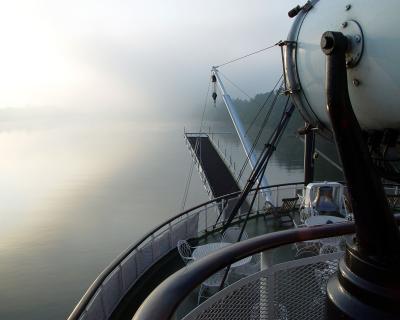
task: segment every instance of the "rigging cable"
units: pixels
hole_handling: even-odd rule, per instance
[[[268,111],[262,123],[254,141],[252,147],[250,154],[252,154],[254,151],[258,143],[262,133],[266,126],[269,120],[271,114],[275,106],[279,96],[282,91],[283,87],[281,86],[283,85],[282,83],[280,87],[275,93],[274,100],[273,100],[269,110]],[[247,160],[245,164],[245,166],[247,165],[248,161],[248,159],[245,160]],[[270,98],[268,97],[266,101]]]
[[[283,73],[275,84],[273,88],[270,92],[267,98],[263,104],[260,107],[252,121],[247,129],[245,134],[247,135],[247,134],[250,130],[254,124],[260,114],[263,109],[274,92],[275,92],[276,88],[282,80],[283,77]]]
[[[248,94],[236,84],[231,80],[224,74],[220,71],[218,71],[219,73],[220,74],[230,83],[237,89],[247,97],[251,100],[252,99],[249,94]]]
[[[253,148],[255,148],[258,143],[262,133],[265,128],[275,106],[279,96],[281,93],[283,89],[283,85],[282,83],[280,87],[276,92],[270,108],[267,113],[264,119],[259,131],[258,132],[253,145]]]
[[[272,155],[276,149],[285,130],[290,119],[294,109],[294,105],[291,103],[289,110],[287,107],[289,104],[289,97],[288,97],[280,120],[272,135],[270,136],[269,143],[265,145],[256,167],[253,169],[251,174],[239,198],[231,212],[222,229],[223,233],[233,220],[239,209],[245,201],[254,184],[259,178],[261,173],[263,174],[268,163]]]
[[[235,59],[228,61],[217,66],[214,67],[219,68],[221,67],[232,63],[243,59],[256,54],[267,50],[279,45],[282,42],[280,41],[274,44],[264,48],[250,53]]]
[[[249,157],[246,157],[246,158],[242,166],[237,178],[237,180],[238,184],[249,162],[249,159],[250,157],[253,153],[259,140],[260,134],[269,117],[270,113],[272,110],[274,106],[274,100],[269,110],[264,119],[263,124],[258,133],[255,140],[253,142],[251,149],[249,153]]]
[[[262,178],[266,170],[267,166],[264,166],[262,170],[260,178],[258,181],[256,189],[253,196],[247,213],[242,227],[241,228],[239,235],[236,241],[236,242],[240,242],[244,232],[253,207],[261,184]],[[232,265],[230,265],[226,267],[223,278],[222,279],[219,287],[219,291],[223,289],[224,287],[225,282],[228,276],[231,266]]]
[[[194,167],[195,165],[195,161],[192,161],[191,165],[187,179],[183,197],[181,204],[181,210],[183,211],[185,207],[188,195],[190,185]],[[206,109],[211,85],[211,81],[209,81],[207,92],[204,103],[203,111],[200,126],[199,132],[202,133],[204,122]],[[199,147],[200,149],[200,135],[196,140],[196,141],[194,150],[195,156]],[[200,151],[201,153],[201,148]],[[201,155],[200,158],[201,160]]]
[[[275,93],[274,100],[273,100],[269,110],[266,115],[264,119],[261,127],[252,146],[252,148],[250,154],[252,154],[253,153],[255,148],[258,143],[260,137],[266,125],[277,100],[277,96],[278,96],[282,89],[282,82],[279,90],[275,91],[276,88],[281,81],[282,77],[282,75],[276,84],[259,110],[256,116],[248,128],[246,132],[246,136],[253,125],[254,124],[256,119],[269,100],[271,96]],[[250,158],[246,158],[241,170],[238,176],[237,182],[240,182],[239,181],[242,176],[245,169],[248,164]]]
[[[282,115],[279,121],[277,126],[272,133],[268,140],[266,144],[264,144],[264,147],[259,158],[260,159],[262,154],[266,151],[271,144],[272,139],[274,139],[277,134],[278,130],[281,130],[281,124],[286,114],[287,105],[288,105],[289,98],[288,98],[283,109]],[[279,144],[280,138],[282,136],[278,136],[275,141],[274,145],[277,146],[278,142]],[[266,169],[264,169],[261,174],[260,177],[261,179],[265,170]],[[275,97],[274,103],[274,106],[277,100]],[[257,143],[260,137],[260,136],[257,137]],[[267,163],[269,159],[270,158],[268,158]],[[282,133],[284,132],[282,131],[281,131]],[[275,96],[277,97],[278,95]],[[257,163],[258,164],[259,160]]]
[[[250,151],[250,155],[253,153],[258,143],[262,133],[266,126],[268,122],[273,110],[275,106],[279,95],[282,90],[282,85],[281,85],[279,90],[275,91],[275,95],[270,107],[262,123],[260,130],[259,130],[255,139],[252,145],[252,147]],[[246,157],[241,169],[237,178],[238,183],[244,173],[245,169],[247,166],[249,162],[249,157]],[[272,91],[268,97],[265,103],[268,101],[273,91]],[[274,90],[276,87],[275,85]]]
[[[275,96],[269,109],[263,121],[262,126],[258,132],[256,140],[253,144],[249,156],[255,151],[254,150],[261,136],[263,129],[265,128],[271,114],[276,103],[278,97],[280,93],[283,89],[283,83],[281,83],[278,90],[276,92],[275,90],[279,83],[281,82],[282,76],[281,76],[268,96],[266,100],[261,107],[264,107],[274,92]],[[274,131],[268,141],[268,144],[264,144],[263,150],[261,152],[255,164],[251,174],[251,176],[258,166],[264,154],[267,150],[270,142],[274,135]],[[246,160],[236,180],[238,184],[240,179],[241,178],[248,163],[250,157],[246,157]],[[264,167],[261,174],[261,178],[264,175],[265,169]],[[220,215],[218,216],[217,220],[218,222],[223,212],[221,211]],[[285,107],[285,109],[288,102],[287,100]],[[259,184],[262,183],[260,179]]]
[[[282,74],[276,83],[264,102],[259,107],[256,115],[247,129],[245,133],[245,135],[247,135],[249,131],[254,124],[261,112],[264,108],[268,102],[273,93],[277,93],[275,91],[276,88],[282,80],[283,76],[283,74]],[[264,120],[261,128],[257,136],[256,140],[253,144],[248,156],[245,161],[241,170],[236,180],[237,183],[239,183],[241,177],[249,161],[249,157],[252,155],[261,135],[264,128],[267,122],[268,121]],[[251,100],[252,98],[243,90],[225,75],[220,71],[218,72],[229,82],[241,92],[245,95]],[[271,109],[266,117],[268,119],[272,110]],[[274,104],[274,102],[271,108],[272,109]]]
[[[266,125],[271,112],[273,108],[277,98],[276,96],[277,92],[275,91],[277,86],[281,83],[280,87],[282,84],[283,74],[281,75],[271,91],[264,102],[259,107],[256,115],[247,129],[244,135],[247,135],[249,131],[252,127],[260,114],[264,108],[267,104],[271,96],[275,93],[275,97],[270,109],[265,119],[264,120],[260,130],[257,135],[256,141],[252,145],[249,155],[246,159],[237,177],[236,181],[238,184],[240,180],[249,161],[249,157],[252,155],[262,133],[262,132]],[[245,94],[245,95],[250,96],[245,92],[237,85],[227,77],[220,71],[218,72],[233,85],[239,90]],[[281,88],[277,91],[281,90]]]

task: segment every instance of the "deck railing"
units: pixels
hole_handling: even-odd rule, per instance
[[[141,276],[158,261],[175,249],[178,240],[196,239],[222,226],[226,216],[231,210],[238,198],[239,192],[213,199],[187,210],[169,219],[148,233],[114,260],[95,280],[70,315],[68,320],[75,320],[108,319],[126,293],[130,291]],[[302,192],[303,182],[292,183],[275,185],[263,188],[258,192],[268,192],[274,206],[280,206],[282,199],[293,197]],[[265,202],[265,196],[258,196],[251,215],[262,214]],[[400,193],[397,185],[388,185],[384,187],[387,193],[392,195]],[[247,212],[241,211],[236,220],[241,219]],[[252,190],[249,197],[253,195],[256,190]]]
[[[282,263],[265,267],[261,270],[226,287],[201,304],[183,318],[184,320],[203,319],[213,320],[226,319],[325,319],[326,295],[326,285],[331,275],[337,271],[338,259],[344,254],[340,251]],[[291,229],[263,235],[230,245],[207,256],[187,266],[184,270],[180,270],[161,283],[146,299],[136,313],[133,320],[167,320],[174,319],[177,309],[194,290],[215,273],[247,257],[286,245],[301,242],[341,236],[354,233],[355,229],[354,222],[348,222],[304,228]],[[395,214],[396,222],[400,224],[400,214]]]
[[[193,161],[199,173],[200,177],[200,178],[207,193],[210,199],[212,198],[212,193],[211,188],[206,177],[201,165],[195,153],[195,151],[191,145],[188,139],[189,136],[196,135],[193,133],[187,133],[185,130],[184,135],[185,141],[188,148]],[[207,134],[203,133],[196,134],[197,138],[198,137],[202,136],[207,137]]]
[[[332,224],[308,228],[291,229],[267,234],[263,235],[230,245],[207,256],[187,266],[184,270],[180,270],[161,283],[147,298],[138,310],[133,319],[136,320],[167,320],[172,319],[177,309],[184,300],[203,282],[215,273],[238,261],[250,256],[285,245],[303,241],[319,239],[327,237],[339,236],[355,232],[355,227],[353,221],[348,223]],[[232,319],[228,314],[224,314],[224,310],[216,309],[214,314],[210,309],[211,313],[207,311],[211,308],[207,308],[199,312],[203,315],[198,319]],[[217,296],[217,302],[229,298],[230,294],[229,286]],[[255,300],[261,299],[259,290],[252,293],[256,295]],[[216,316],[210,318],[210,313]],[[254,319],[259,319],[259,317],[254,317]],[[237,317],[235,319],[242,319]]]
[[[202,319],[213,320],[228,319],[232,320],[251,319],[326,319],[326,285],[329,278],[337,271],[338,261],[344,252],[340,251],[276,264],[240,280],[218,292],[185,316],[182,320],[198,320]]]
[[[126,250],[109,265],[97,278],[89,288],[67,320],[78,320],[108,319],[124,296],[130,291],[141,276],[158,261],[175,249],[178,240],[196,239],[221,226],[241,193],[235,192],[209,201],[185,211],[169,219],[154,229],[133,245]],[[274,205],[279,206],[283,198],[295,196],[304,186],[301,182],[269,186],[256,191],[261,192],[269,192],[274,200]],[[258,195],[251,215],[262,214],[264,205],[264,197]],[[248,213],[241,211],[236,221]],[[256,190],[252,190],[249,197],[253,195]]]

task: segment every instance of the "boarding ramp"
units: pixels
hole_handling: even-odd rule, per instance
[[[208,193],[212,198],[216,198],[228,194],[239,191],[241,190],[234,176],[228,166],[223,159],[207,133],[187,133],[186,131],[184,135],[193,159],[196,164],[202,180]]]

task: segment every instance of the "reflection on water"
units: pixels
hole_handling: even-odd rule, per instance
[[[86,289],[102,269],[124,249],[148,231],[178,211],[184,185],[191,161],[182,139],[182,124],[167,124],[120,122],[105,123],[66,126],[59,129],[21,130],[0,133],[0,143],[2,154],[0,161],[1,220],[0,229],[0,276],[2,280],[0,294],[0,319],[54,319],[65,318]],[[193,192],[188,205],[208,200],[199,181],[195,175],[192,187]]]

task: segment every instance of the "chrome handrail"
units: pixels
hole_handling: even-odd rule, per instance
[[[223,200],[227,200],[239,195],[241,191],[240,191],[218,197],[188,209],[172,217],[153,229],[142,237],[141,239],[129,247],[124,251],[105,268],[90,286],[69,316],[67,320],[77,320],[82,314],[89,303],[108,276],[120,265],[122,261],[126,258],[135,250],[148,239],[152,237],[155,233],[172,222],[196,210],[206,206]],[[292,186],[304,184],[304,182],[297,182],[293,183],[289,183],[273,185],[259,188],[252,189],[251,192],[277,188],[288,186]]]

